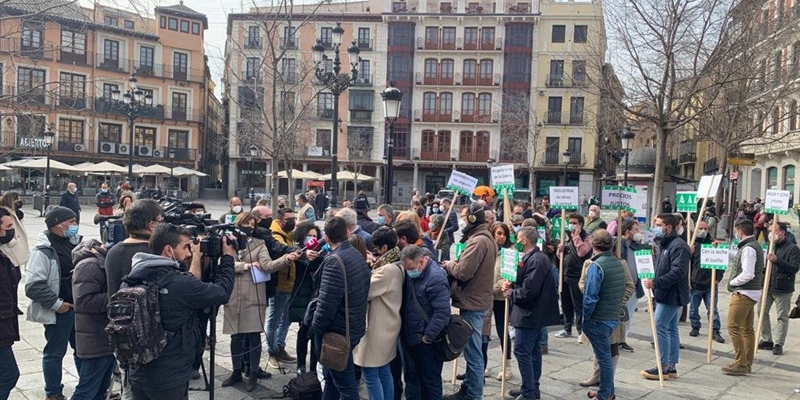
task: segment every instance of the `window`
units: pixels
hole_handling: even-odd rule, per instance
[[[362,49],[371,49],[372,47],[371,43],[370,30],[369,28],[358,28],[358,47]]]
[[[47,127],[47,122],[44,115],[22,114],[17,117],[17,136],[34,137],[40,137]]]
[[[119,90],[119,86],[116,84],[104,83],[103,86],[102,93],[102,97],[107,100],[111,100],[113,98],[112,94],[114,90]]]
[[[373,127],[348,126],[347,133],[347,146],[348,158],[352,160],[363,159],[368,160],[371,158],[373,145]]]
[[[548,102],[547,123],[561,123],[562,101],[562,97],[549,97]]]
[[[296,49],[297,45],[295,35],[295,28],[289,26],[283,27],[283,35],[281,39],[281,43],[282,49]]]
[[[246,48],[260,48],[260,38],[261,40],[260,27],[258,26],[249,26],[247,29],[247,35],[245,38]]]
[[[369,84],[371,83],[371,77],[370,60],[360,60],[358,67],[358,80],[360,83]]]
[[[190,29],[190,22],[186,20],[180,20],[180,31],[184,33],[189,33]]]
[[[464,43],[466,49],[476,49],[478,41],[478,27],[466,27],[464,31]]]
[[[574,85],[581,86],[585,84],[586,80],[586,60],[572,60],[572,78]]]
[[[797,100],[792,100],[790,104],[789,111],[789,130],[794,131],[798,129],[798,104]]]
[[[374,91],[362,90],[355,90],[351,89],[349,92],[349,110],[357,110],[372,111],[373,107],[374,99],[373,100]]]
[[[249,57],[246,59],[246,63],[245,80],[260,80],[260,69],[261,63],[259,57]]]
[[[187,80],[188,64],[188,54],[179,52],[173,52],[173,78],[178,79]]]
[[[145,127],[135,126],[134,145],[138,147],[139,146],[148,146],[152,148],[155,147],[156,128],[152,127]]]
[[[478,131],[475,137],[476,153],[479,154],[489,153],[490,145],[490,136],[489,132],[485,131]]]
[[[767,168],[767,189],[777,189],[778,181],[778,171],[777,167],[769,167],[771,168]]]
[[[106,39],[104,41],[104,48],[103,61],[100,67],[110,69],[119,69],[120,65],[119,51],[119,41]]]
[[[463,68],[463,73],[464,79],[473,80],[477,78],[477,61],[475,60],[468,59],[464,61]]]
[[[318,116],[325,118],[333,118],[333,104],[334,98],[332,93],[319,93],[317,97],[317,108]]]
[[[481,80],[481,84],[486,85],[492,84],[493,64],[493,60],[489,59],[484,59],[480,61],[480,75],[479,79]]]
[[[570,124],[583,124],[584,118],[584,97],[571,97],[570,102]]]
[[[159,22],[160,25],[159,25],[161,29],[166,29],[167,27],[167,17],[163,16],[161,16]]]
[[[83,144],[84,142],[84,120],[60,119],[58,131],[60,143]]]
[[[295,92],[289,91],[282,91],[281,94],[281,99],[280,106],[282,107],[282,111],[285,115],[289,116],[293,116],[295,113],[296,96]]]
[[[451,147],[451,131],[439,131],[437,136],[438,138],[437,143],[438,153],[444,155],[445,157],[449,155]]]
[[[43,94],[45,89],[44,87],[46,72],[45,70],[23,67],[19,67],[17,76],[18,80],[18,86],[21,92],[34,90]]]
[[[448,117],[452,115],[452,111],[453,93],[441,93],[439,97],[439,114],[443,116],[448,116]]]
[[[559,164],[559,157],[560,139],[557,137],[546,137],[545,158],[545,164]]]
[[[177,148],[184,149],[189,147],[189,132],[185,130],[178,130],[170,129],[168,132],[168,141],[167,148]]]
[[[134,22],[130,20],[125,20],[124,23],[124,28],[130,30],[134,30]]]
[[[773,66],[773,73],[774,77],[773,82],[776,86],[781,83],[782,77],[782,64],[783,66],[782,57],[782,51],[778,50],[774,55]]]
[[[772,125],[771,128],[772,135],[777,135],[780,131],[780,127],[781,123],[780,114],[778,107],[775,107],[772,111],[772,116],[771,121],[770,121]]]
[[[794,192],[795,185],[796,169],[794,165],[788,165],[783,168],[783,190],[790,191],[790,194]]]
[[[431,92],[427,92],[423,94],[423,114],[432,115],[436,113],[436,93]]]
[[[413,46],[415,34],[414,25],[411,23],[405,23],[393,22],[389,23],[388,32],[388,46]]]
[[[454,60],[450,59],[442,59],[441,66],[440,75],[442,79],[448,80],[452,81],[454,74]]]
[[[85,55],[86,51],[86,32],[77,32],[62,28],[61,37],[61,53],[70,53],[82,55]]]
[[[568,138],[568,146],[567,150],[569,151],[571,156],[570,159],[570,164],[580,164],[582,160],[582,152],[581,148],[582,140],[581,138]]]
[[[154,71],[154,56],[155,48],[148,46],[141,46],[139,54],[138,66],[136,72],[140,75],[152,75]]]
[[[200,35],[200,24],[196,22],[192,22],[191,25],[191,33],[195,35]]]
[[[296,74],[297,66],[296,59],[292,58],[286,58],[282,60],[282,75],[284,82],[289,83],[294,83],[296,78]]]
[[[573,43],[587,43],[588,39],[588,25],[574,25],[574,32]]]
[[[122,135],[122,125],[120,124],[107,123],[101,122],[98,126],[98,136],[100,142],[121,143]]]
[[[475,108],[475,94],[471,93],[463,93],[462,96],[462,116],[473,116]]]
[[[333,45],[332,40],[332,28],[328,27],[322,27],[321,30],[320,39],[323,45],[327,48],[332,48]]]
[[[564,60],[550,60],[550,72],[549,77],[548,86],[563,86]]]
[[[475,149],[474,146],[474,133],[471,131],[461,131],[460,134],[460,153],[465,155],[473,153]]]
[[[442,30],[442,47],[446,49],[455,49],[456,33],[456,27],[444,27]]]
[[[439,27],[426,27],[425,34],[425,42],[426,40],[425,48],[437,48],[439,40]]]
[[[178,20],[179,19],[170,17],[169,20],[169,30],[172,30],[177,31],[178,29]]]
[[[187,116],[187,103],[188,95],[185,93],[177,92],[173,92],[171,98],[171,104],[172,115],[173,119],[178,119],[185,120]]]
[[[564,43],[565,41],[565,25],[553,25],[552,27],[552,31],[551,42],[556,43]]]
[[[481,31],[481,48],[485,50],[493,47],[495,39],[495,28],[490,28],[484,27]]]
[[[22,50],[38,50],[42,48],[43,43],[43,27],[42,23],[33,21],[23,21],[22,44]]]
[[[259,110],[263,107],[264,101],[264,93],[262,89],[257,92],[253,87],[239,87],[239,106],[243,111],[248,112]]]
[[[484,117],[491,115],[491,109],[492,95],[488,93],[481,93],[478,97],[478,116]]]
[[[533,37],[532,26],[529,24],[510,24],[506,26],[507,46],[528,48],[532,47]]]
[[[119,23],[118,18],[110,16],[105,16],[104,19],[104,24],[110,26],[118,27],[119,25]]]
[[[426,153],[431,153],[435,152],[436,146],[436,136],[434,131],[430,130],[422,131],[421,138],[422,136],[421,148],[421,152]]]
[[[86,77],[82,75],[61,72],[59,78],[59,96],[63,99],[83,99],[85,96],[85,89]]]
[[[436,59],[426,59],[424,64],[425,66],[425,78],[428,79],[435,79],[437,76],[438,68],[438,64]]]
[[[322,148],[323,152],[323,156],[327,156],[330,155],[331,145],[331,130],[325,129],[316,129],[316,145]]]

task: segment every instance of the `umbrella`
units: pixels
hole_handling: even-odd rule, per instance
[[[26,169],[46,169],[47,165],[47,158],[27,158],[6,163],[5,166],[13,168]],[[70,172],[77,172],[78,170],[71,166],[56,160],[50,159],[50,166],[51,170],[58,170]]]
[[[0,165],[0,171],[9,171],[14,169],[12,168],[10,168],[4,165]]]
[[[377,178],[364,174],[359,174],[356,176],[353,172],[349,171],[339,171],[336,176],[337,176],[337,180],[346,181],[372,181],[377,179]],[[327,181],[331,180],[332,176],[331,174],[327,174],[319,177],[319,180]]]
[[[176,176],[189,176],[193,175],[201,177],[209,176],[208,175],[202,172],[187,168],[183,167],[175,167],[173,171],[173,175]]]
[[[493,197],[496,195],[496,192],[491,188],[487,186],[483,185],[481,186],[477,186],[473,192],[473,194],[479,197],[486,195]]]
[[[96,164],[89,162],[85,162],[83,163],[77,164],[73,166],[73,168],[86,172],[87,168],[93,167]]]
[[[163,166],[159,164],[155,164],[142,168],[135,173],[143,175],[151,175],[170,174],[170,168]]]
[[[321,175],[311,171],[303,171],[292,169],[291,171],[292,175],[292,179],[318,179]],[[288,177],[288,171],[279,171],[277,174],[278,178],[282,178],[287,179]]]
[[[121,173],[119,174],[127,173],[127,167],[125,167],[105,161],[99,163],[84,169],[85,172],[92,173]]]

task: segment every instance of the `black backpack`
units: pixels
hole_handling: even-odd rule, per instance
[[[292,378],[286,386],[284,386],[283,393],[284,398],[287,397],[298,400],[319,400],[322,396],[322,389],[316,373],[317,372],[307,372]]]
[[[108,311],[109,322],[105,329],[114,348],[116,358],[120,364],[126,367],[139,367],[147,364],[158,358],[174,334],[163,329],[160,316],[159,291],[164,287],[177,275],[177,271],[170,271],[160,275],[155,281],[141,281],[131,280],[127,277],[123,279],[123,287],[111,296]]]

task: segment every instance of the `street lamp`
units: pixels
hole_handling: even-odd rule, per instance
[[[55,133],[51,129],[50,125],[47,125],[46,131],[43,134],[44,143],[46,147],[46,160],[45,183],[44,204],[42,213],[44,214],[47,210],[49,203],[50,181],[50,155],[51,147],[55,137]]]
[[[625,156],[624,173],[623,186],[628,186],[629,160],[629,154],[632,147],[632,143],[635,135],[629,128],[625,128],[620,135],[621,143]]]
[[[333,121],[331,159],[331,167],[330,208],[337,208],[338,196],[338,182],[337,178],[338,166],[338,139],[339,125],[338,104],[339,96],[347,89],[355,84],[358,74],[358,67],[360,50],[354,40],[347,50],[351,70],[350,74],[341,74],[340,46],[344,30],[338,21],[335,28],[331,30],[332,43],[334,51],[333,70],[327,72],[323,63],[328,59],[321,39],[317,39],[316,43],[312,48],[314,61],[316,70],[315,75],[318,82],[332,93],[334,97],[333,106]]]
[[[564,174],[563,176],[564,186],[567,186],[567,180],[568,166],[571,160],[571,154],[569,150],[567,150],[562,154],[562,158],[564,165]]]
[[[129,79],[129,87],[124,94],[118,89],[112,90],[112,100],[116,108],[121,111],[128,117],[129,127],[129,141],[128,180],[133,183],[133,171],[134,141],[135,119],[147,113],[153,104],[153,97],[151,93],[146,93],[137,87],[137,78],[132,74]]]
[[[170,188],[172,188],[174,184],[173,178],[174,178],[173,172],[174,166],[174,159],[176,155],[176,154],[174,149],[170,148],[168,152],[168,153],[170,160]]]
[[[395,82],[390,82],[389,86],[381,94],[384,104],[385,117],[389,120],[388,128],[387,151],[387,170],[385,178],[385,204],[391,204],[392,200],[393,170],[393,157],[394,135],[394,124],[400,114],[401,102],[404,93],[399,89],[395,87]]]
[[[258,149],[255,145],[251,145],[249,151],[249,155],[247,156],[247,160],[249,164],[250,173],[248,179],[248,195],[250,199],[250,203],[251,211],[255,206],[255,199],[254,190],[252,182],[253,176],[254,175],[253,162],[254,158],[256,158],[258,154]]]

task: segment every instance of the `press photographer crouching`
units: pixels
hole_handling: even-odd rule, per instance
[[[151,233],[149,243],[150,253],[139,253],[133,256],[133,270],[124,280],[125,285],[137,285],[143,282],[156,280],[160,282],[158,300],[162,328],[171,336],[158,357],[144,365],[130,367],[128,375],[133,400],[172,400],[188,398],[188,384],[193,372],[193,363],[198,353],[202,352],[201,333],[197,315],[198,310],[222,305],[228,302],[233,288],[234,266],[236,252],[231,239],[222,237],[222,254],[211,282],[205,283],[188,272],[194,257],[201,257],[202,253],[193,254],[191,233],[183,227],[161,223]]]

